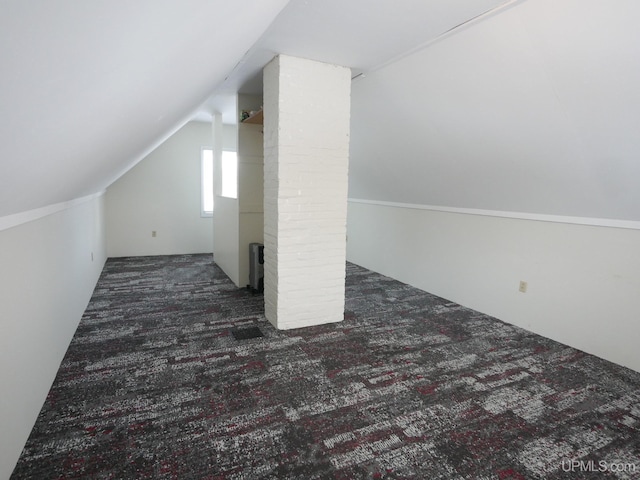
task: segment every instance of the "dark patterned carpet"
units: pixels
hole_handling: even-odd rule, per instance
[[[263,317],[262,297],[234,287],[207,255],[109,259],[13,475],[13,479],[142,478],[165,479],[362,479],[561,479],[640,478],[640,374],[512,326],[348,263],[345,322],[293,331],[276,331]],[[258,327],[263,337],[243,339],[249,327]]]

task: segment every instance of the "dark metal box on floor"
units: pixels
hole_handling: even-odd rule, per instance
[[[250,243],[249,245],[250,265],[249,288],[255,292],[263,292],[264,288],[264,245],[259,243]]]

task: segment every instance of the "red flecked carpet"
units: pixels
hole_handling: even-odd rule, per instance
[[[399,479],[581,479],[640,478],[640,374],[607,362],[351,264],[347,264],[346,311],[343,323],[289,331],[276,331],[263,317],[263,297],[235,288],[207,254],[109,259],[13,475],[12,479],[265,479]],[[257,327],[262,337],[246,334]]]

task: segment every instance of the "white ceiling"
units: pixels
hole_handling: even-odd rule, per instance
[[[426,205],[632,221],[640,221],[640,65],[640,2],[633,0],[606,2],[599,0],[536,0],[521,3],[412,54],[353,83],[349,195],[353,198]]]
[[[28,0],[3,0],[0,6],[0,112],[0,216],[11,214],[65,201],[102,190],[188,120],[197,106],[207,99],[285,6],[287,0],[246,0],[240,3],[223,0]]]
[[[214,108],[228,113],[225,119],[235,119],[233,95],[240,87],[260,89],[260,69],[278,52],[353,67],[355,71],[365,71],[398,57],[463,22],[508,0],[394,0],[246,0],[240,3],[226,0],[56,0],[3,0],[0,9],[0,112],[0,217],[77,198],[103,190],[190,119],[208,117]]]
[[[261,88],[260,70],[275,54],[282,53],[351,67],[354,75],[364,72],[366,76],[354,82],[350,195],[393,201],[640,220],[639,137],[640,31],[634,26],[640,12],[637,0],[534,0],[244,0],[90,0],[2,0],[0,11],[0,217],[100,192],[192,118],[208,118],[216,108],[231,122],[236,118],[234,94],[240,89],[253,94]]]
[[[208,120],[212,111],[222,112],[225,123],[235,123],[235,107],[229,111],[228,94],[238,93],[262,94],[262,68],[276,55],[280,53],[350,67],[355,75],[375,69],[422,47],[450,30],[480,15],[495,11],[518,2],[514,0],[401,0],[391,2],[387,0],[292,0],[283,10],[263,35],[252,47],[216,92],[200,109],[198,118]]]

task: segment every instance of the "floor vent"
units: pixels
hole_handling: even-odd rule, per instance
[[[263,337],[263,334],[259,328],[254,326],[255,327],[238,328],[231,330],[233,337],[237,340],[243,340],[255,338]]]

